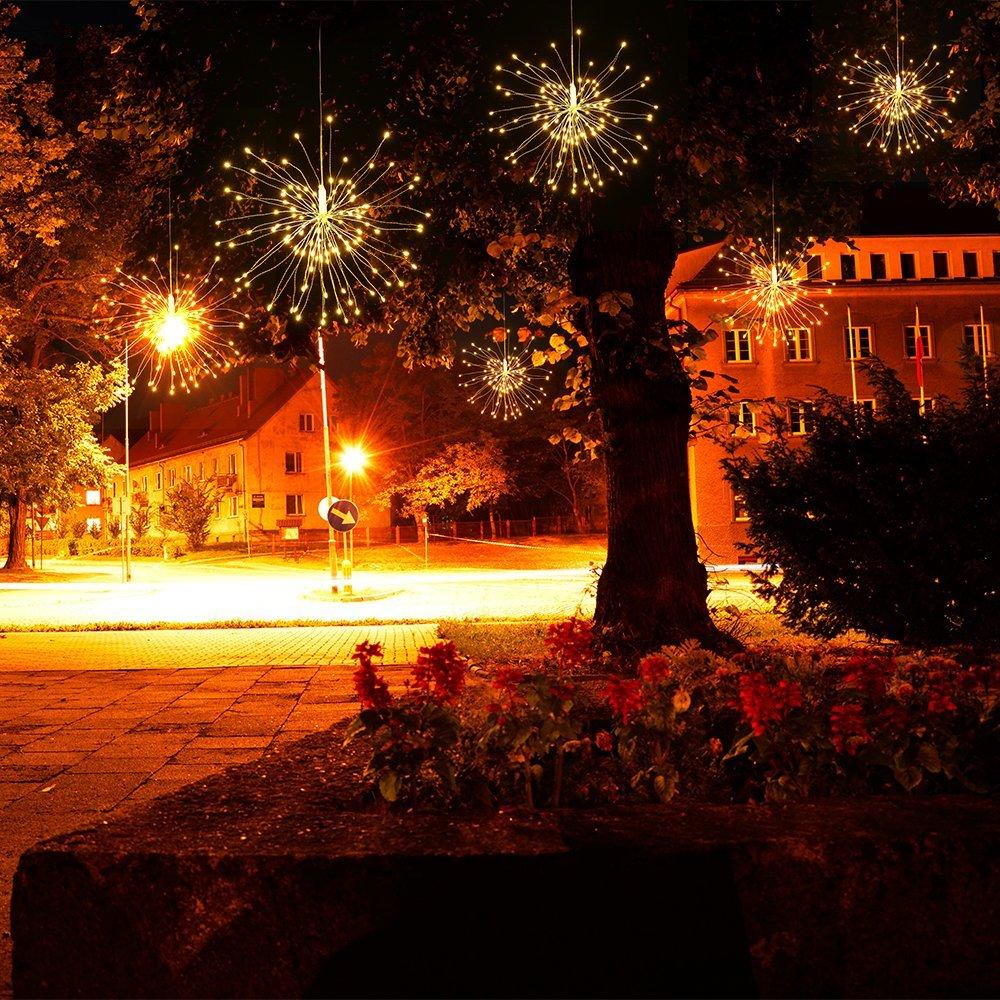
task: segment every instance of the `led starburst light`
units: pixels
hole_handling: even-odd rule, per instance
[[[769,336],[776,347],[791,330],[819,326],[828,311],[819,296],[831,295],[831,287],[817,284],[807,276],[805,255],[801,253],[782,253],[780,246],[780,227],[773,227],[770,245],[763,241],[751,241],[744,248],[733,247],[722,255],[721,274],[733,281],[715,286],[716,301],[726,308],[725,319],[728,324],[751,330],[760,344]]]
[[[204,377],[215,377],[232,366],[235,349],[232,333],[245,327],[246,315],[230,304],[237,290],[226,287],[211,269],[200,277],[177,272],[174,266],[175,245],[171,250],[171,264],[165,276],[154,258],[150,258],[150,269],[144,273],[132,275],[119,270],[113,279],[105,281],[106,290],[100,301],[101,314],[97,319],[97,337],[127,347],[131,357],[139,359],[134,379],[145,378],[147,385],[154,390],[165,384],[170,394],[196,388]]]
[[[475,345],[462,351],[462,364],[467,370],[460,378],[460,385],[471,391],[467,402],[480,407],[480,412],[505,421],[515,420],[534,407],[544,398],[545,384],[549,378],[549,372],[531,363],[532,350],[530,339],[523,344],[510,342],[510,331],[507,324],[505,311],[501,340],[491,339],[485,346]]]
[[[943,68],[936,56],[937,46],[932,47],[927,57],[919,65],[904,56],[905,36],[899,34],[899,9],[897,1],[895,49],[885,45],[873,58],[854,52],[853,62],[844,61],[841,79],[849,88],[841,95],[841,110],[856,116],[850,131],[866,137],[866,147],[877,146],[881,152],[899,155],[916,152],[924,141],[932,141],[944,133],[952,122],[947,107],[955,102],[958,90],[952,83],[953,70]]]
[[[512,53],[513,68],[495,67],[508,82],[496,84],[496,90],[513,102],[509,107],[488,112],[501,121],[488,129],[501,135],[512,134],[520,144],[504,157],[512,166],[524,161],[532,164],[531,182],[543,182],[552,190],[568,186],[570,194],[602,187],[607,174],[622,175],[626,169],[636,164],[639,152],[648,150],[641,132],[633,132],[635,122],[651,122],[657,106],[633,96],[649,84],[649,76],[630,82],[625,79],[631,67],[623,62],[624,41],[606,67],[595,73],[593,61],[583,62],[581,31],[573,28],[571,6],[568,66],[554,41],[551,45],[556,62],[534,64]]]

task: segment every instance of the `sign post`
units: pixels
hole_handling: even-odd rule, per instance
[[[359,521],[359,510],[355,503],[351,500],[329,497],[320,502],[319,513],[327,520],[332,532],[344,535],[344,550],[345,556],[342,562],[342,568],[345,594],[353,594],[352,575],[352,562],[348,557],[350,536]]]

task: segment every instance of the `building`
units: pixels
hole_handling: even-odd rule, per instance
[[[848,243],[828,242],[813,247],[800,272],[811,295],[819,295],[827,313],[815,327],[784,331],[784,341],[773,347],[769,336],[763,344],[747,329],[727,329],[720,317],[730,306],[720,303],[716,286],[725,280],[719,272],[721,243],[679,255],[667,291],[667,316],[686,319],[699,328],[712,326],[722,334],[707,346],[706,368],[737,377],[739,390],[730,420],[741,423],[750,434],[750,447],[763,406],[755,402],[772,397],[784,408],[793,433],[810,433],[811,403],[820,387],[872,407],[872,392],[858,366],[851,364],[851,344],[858,359],[876,355],[897,372],[917,399],[916,344],[918,314],[927,406],[938,396],[958,397],[962,388],[961,358],[965,346],[991,357],[994,350],[993,331],[1000,322],[1000,235],[859,236]],[[723,449],[716,441],[697,439],[689,449],[693,514],[702,557],[711,565],[754,561],[737,546],[748,537],[739,498],[723,478],[720,467]],[[854,337],[848,334],[848,314]]]
[[[211,480],[220,493],[209,529],[208,543],[251,541],[279,537],[327,536],[327,523],[319,516],[318,505],[326,494],[325,483],[321,394],[317,375],[311,368],[252,365],[238,371],[238,390],[197,404],[197,397],[164,400],[149,413],[149,429],[130,449],[133,521],[140,508],[149,508],[150,534],[160,535],[158,512],[170,490],[180,483]],[[370,503],[365,482],[358,482],[354,491],[362,509],[362,526],[386,528],[389,514]],[[334,470],[333,492],[345,496],[349,487],[339,469]],[[338,445],[336,418],[331,411],[331,439],[335,449]],[[331,382],[329,396],[333,412],[335,395]]]

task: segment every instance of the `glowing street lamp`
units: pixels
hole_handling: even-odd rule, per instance
[[[344,445],[338,457],[338,463],[348,477],[348,499],[353,502],[353,480],[355,475],[364,471],[370,457],[361,445]],[[349,581],[353,571],[353,531],[344,533],[345,578]],[[348,593],[353,591],[352,585],[348,581],[347,586]]]

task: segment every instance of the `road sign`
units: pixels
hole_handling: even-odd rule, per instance
[[[265,506],[265,495],[262,493],[255,493],[251,495],[251,509],[263,509]]]
[[[333,504],[337,502],[339,498],[335,497],[325,497],[321,500],[320,500],[317,507],[319,515],[323,520],[327,520],[330,508]]]
[[[343,533],[353,531],[359,520],[359,509],[352,501],[340,499],[333,502],[329,507],[327,519],[334,530]]]

